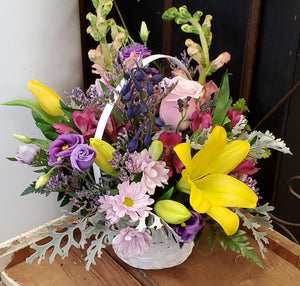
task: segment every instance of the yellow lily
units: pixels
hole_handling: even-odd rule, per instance
[[[28,84],[28,86],[30,90],[36,98],[40,105],[43,109],[45,111],[49,114],[53,116],[61,116],[63,115],[63,111],[61,110],[59,101],[62,100],[57,93],[56,93],[51,89],[45,85],[38,81],[34,80],[30,80]]]
[[[112,167],[111,163],[107,162],[114,158],[113,153],[115,150],[110,144],[103,140],[98,139],[94,138],[90,138],[90,146],[94,148],[95,149],[97,154],[96,157],[95,162],[100,169],[105,172],[113,176],[118,177],[119,173]]]
[[[248,153],[250,148],[250,144],[242,140],[236,140],[227,143],[227,135],[224,127],[217,126],[213,130],[205,146],[191,158],[191,148],[189,144],[185,143],[181,143],[174,148],[176,153],[186,168],[182,171],[182,178],[184,182],[190,185],[190,203],[194,210],[200,213],[206,213],[221,225],[227,235],[232,235],[237,231],[239,224],[239,220],[238,215],[226,207],[255,208],[258,199],[255,193],[245,184],[227,174],[238,166]]]

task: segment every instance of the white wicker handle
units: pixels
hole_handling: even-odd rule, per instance
[[[102,139],[106,124],[113,109],[113,108],[117,101],[119,97],[119,93],[126,82],[127,81],[123,78],[120,83],[116,88],[117,93],[114,93],[114,101],[111,103],[106,104],[99,120],[97,128],[94,137],[101,140]],[[144,66],[156,60],[166,58],[166,59],[170,59],[176,63],[179,67],[179,68],[185,72],[189,79],[192,79],[190,74],[186,67],[185,66],[181,61],[174,57],[162,54],[155,54],[157,55],[152,55],[143,59],[142,62],[142,66]],[[99,167],[95,164],[93,165],[94,175],[95,181],[98,182],[101,176]]]

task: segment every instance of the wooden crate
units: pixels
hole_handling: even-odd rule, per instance
[[[209,251],[203,236],[198,248],[194,249],[187,261],[177,267],[159,270],[143,270],[132,268],[118,259],[111,248],[105,248],[101,259],[97,259],[97,264],[91,267],[90,271],[85,271],[84,250],[72,248],[67,259],[63,260],[58,256],[52,265],[47,260],[40,263],[27,264],[25,260],[32,252],[30,244],[41,239],[37,235],[44,227],[44,225],[4,243],[0,244],[0,265],[1,279],[0,286],[4,285],[57,286],[91,286],[95,285],[116,286],[120,285],[173,286],[182,285],[189,286],[202,285],[206,286],[239,285],[271,286],[300,285],[300,246],[272,230],[267,233],[270,243],[263,263],[265,268],[261,269],[249,261],[229,250],[223,251],[218,245],[212,253]],[[57,220],[50,223],[59,222]]]

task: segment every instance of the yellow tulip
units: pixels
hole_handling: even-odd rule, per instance
[[[113,153],[115,150],[110,144],[102,140],[94,138],[90,138],[90,146],[94,148],[96,151],[97,155],[95,161],[95,162],[100,169],[105,172],[113,176],[118,177],[119,173],[114,169],[109,161],[113,159],[114,158]]]
[[[180,224],[184,222],[190,218],[191,214],[186,207],[182,204],[176,201],[170,200],[159,200],[154,206],[154,210],[156,214],[160,217],[166,222],[172,224]]]
[[[182,173],[182,180],[191,186],[190,195],[190,203],[194,210],[200,213],[206,213],[221,225],[227,235],[233,235],[237,230],[239,226],[239,219],[237,215],[227,207],[255,208],[258,199],[255,193],[244,183],[228,175],[229,172],[236,168],[249,152],[250,146],[248,142],[241,140],[232,141],[227,143],[227,135],[224,127],[217,126],[213,130],[205,146],[192,157],[190,144],[184,143],[177,145],[174,149],[179,158],[185,166],[185,168]]]
[[[30,80],[28,84],[28,86],[30,90],[36,98],[40,105],[43,109],[45,111],[49,114],[53,116],[61,116],[63,115],[63,111],[61,110],[59,101],[62,100],[57,93],[56,93],[48,87],[41,83],[41,82],[34,80]]]

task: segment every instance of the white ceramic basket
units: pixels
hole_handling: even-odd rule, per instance
[[[169,238],[159,238],[154,232],[150,249],[145,254],[141,256],[129,257],[125,256],[121,253],[119,253],[114,249],[118,257],[131,266],[142,269],[160,269],[172,267],[180,264],[186,260],[191,253],[194,245],[194,243],[185,243],[181,248],[179,243]],[[114,102],[106,105],[99,121],[97,129],[95,134],[95,138],[102,139],[105,127],[114,106],[118,99],[118,95],[115,94]],[[144,66],[156,60],[165,58],[170,59],[174,62],[190,77],[189,73],[185,66],[176,58],[161,54],[152,55],[142,60],[143,67]],[[96,181],[98,181],[101,175],[98,166],[94,164],[94,176]],[[120,92],[122,86],[127,82],[123,79],[116,89]]]
[[[148,270],[162,269],[167,268],[173,267],[181,264],[188,258],[191,253],[194,246],[194,242],[188,243],[184,243],[180,248],[180,244],[176,242],[172,239],[168,239],[164,241],[159,241],[156,236],[153,236],[153,240],[151,244],[150,249],[142,255],[130,257],[126,256],[119,252],[114,249],[117,256],[126,263],[136,268]]]

